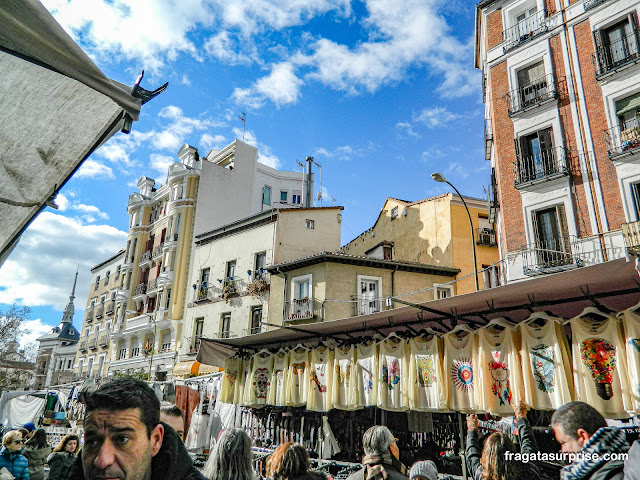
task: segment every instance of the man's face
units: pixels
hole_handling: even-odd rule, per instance
[[[86,416],[84,422],[85,440],[82,455],[82,462],[85,478],[89,480],[101,479],[146,480],[151,479],[151,461],[161,448],[164,431],[163,427],[160,423],[154,428],[149,439],[145,424],[141,421],[141,411],[138,407],[129,409],[115,411],[104,409],[91,410]]]
[[[184,442],[184,423],[183,418],[179,416],[169,415],[163,412],[161,412],[160,416],[160,420],[165,423],[171,426],[176,432],[182,441]]]
[[[579,429],[578,432],[578,439],[565,433],[560,425],[555,425],[553,429],[556,440],[561,444],[561,451],[568,453],[577,453],[581,451],[584,445],[588,439],[588,435],[585,430]]]

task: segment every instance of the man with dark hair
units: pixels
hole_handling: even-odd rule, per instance
[[[160,421],[172,427],[175,431],[180,439],[184,442],[184,414],[182,410],[176,405],[172,404],[162,404],[160,411]]]
[[[556,439],[561,445],[561,450],[566,453],[577,454],[574,461],[562,469],[561,480],[623,480],[623,474],[624,460],[618,456],[627,452],[629,448],[625,433],[617,427],[608,427],[605,419],[598,411],[586,403],[582,402],[570,402],[557,409],[552,416],[551,423]]]
[[[205,479],[193,465],[192,461],[183,445],[179,440],[174,430],[160,423],[160,403],[152,389],[142,380],[128,378],[115,380],[100,386],[97,390],[81,393],[81,401],[86,405],[84,421],[84,447],[81,455],[75,463],[71,476],[72,480],[91,480],[113,478],[124,480],[200,480]]]

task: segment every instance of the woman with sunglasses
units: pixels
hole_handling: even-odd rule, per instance
[[[28,463],[28,459],[21,454],[23,445],[22,433],[16,430],[7,432],[3,437],[2,442],[3,446],[0,450],[0,469],[5,468],[12,474],[15,480],[29,480]]]

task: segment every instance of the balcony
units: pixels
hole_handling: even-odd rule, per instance
[[[383,299],[374,299],[359,297],[352,297],[352,299],[356,300],[354,303],[354,316],[363,315],[380,312],[382,309],[383,303]]]
[[[476,245],[483,246],[497,247],[497,235],[493,229],[483,228],[476,228]]]
[[[546,13],[543,11],[527,17],[510,28],[503,31],[503,53],[504,53],[532,40],[534,38],[548,31]]]
[[[164,242],[162,242],[153,249],[152,255],[152,259],[154,259],[154,260],[161,256],[162,256],[164,247]]]
[[[88,341],[86,339],[80,342],[79,350],[82,352],[86,352],[87,350],[87,345]]]
[[[600,79],[612,74],[625,67],[640,61],[640,54],[638,46],[638,39],[635,32],[624,36],[618,40],[598,47],[592,57],[594,62],[596,79]]]
[[[618,159],[639,153],[640,141],[640,123],[637,116],[632,119],[626,121],[623,127],[617,126],[607,130],[604,132],[608,155],[611,160]]]
[[[157,290],[157,277],[153,279],[149,280],[146,285],[146,293],[150,296],[154,296]]]
[[[199,302],[206,301],[211,299],[210,295],[211,291],[211,289],[205,284],[195,291],[195,302]]]
[[[104,304],[102,304],[98,306],[95,313],[95,318],[98,319],[103,317],[105,308],[104,309]]]
[[[584,10],[586,11],[596,7],[604,3],[609,0],[588,0],[584,2]]]
[[[549,102],[554,100],[558,97],[557,90],[557,84],[554,74],[548,74],[528,84],[511,91],[507,94],[509,103],[508,112],[508,116],[513,116]]]
[[[313,298],[304,298],[300,299],[295,299],[291,301],[285,302],[285,314],[284,321],[287,322],[312,319],[319,317],[320,309],[320,302]]]
[[[88,341],[88,345],[90,349],[96,349],[97,347],[97,343],[98,339],[96,335],[95,337],[94,337]]]
[[[519,156],[518,160],[513,164],[514,170],[514,187],[520,188],[542,182],[551,180],[569,175],[569,170],[566,159],[566,153],[564,147],[556,147],[550,149],[541,151],[535,155],[523,157]]]
[[[493,142],[493,136],[491,120],[485,120],[484,127],[484,134],[485,156],[485,160],[491,160],[491,149]]]
[[[94,310],[95,309],[91,308],[87,311],[86,317],[85,319],[86,323],[90,323],[93,321],[94,317]]]
[[[110,342],[108,334],[101,334],[98,340],[98,344],[100,347],[104,347],[108,346]]]
[[[106,303],[105,308],[105,314],[108,315],[112,315],[114,311],[115,303],[114,301],[110,301]]]
[[[621,225],[626,248],[632,253],[636,255],[640,255],[640,220],[635,222],[626,223]]]
[[[551,241],[546,241],[540,240],[534,245],[528,246],[523,252],[523,269],[524,275],[531,276],[549,274],[577,268],[583,266],[584,262],[579,253],[579,244],[572,235],[567,238],[558,238]]]
[[[134,290],[134,297],[146,294],[147,288],[147,283],[141,283],[137,285]]]
[[[143,253],[142,254],[139,261],[139,266],[142,267],[146,265],[151,263],[151,254],[152,254],[151,250],[148,250]]]
[[[261,333],[266,332],[266,326],[260,325],[258,326],[252,327],[248,329],[243,329],[243,336],[253,335]],[[229,335],[229,332],[222,332],[225,334]],[[225,337],[228,338],[230,337]]]

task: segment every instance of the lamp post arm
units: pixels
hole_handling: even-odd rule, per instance
[[[476,248],[474,234],[472,219],[467,205],[465,200],[456,187],[447,180],[446,183],[450,185],[453,188],[460,198],[465,208],[468,217],[470,228],[471,238],[472,244],[473,262],[475,281],[475,285],[476,291],[479,291],[479,285],[477,263],[476,252]]]

